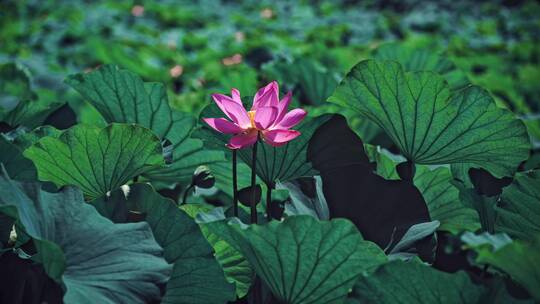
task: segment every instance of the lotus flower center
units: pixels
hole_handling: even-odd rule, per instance
[[[255,117],[256,111],[254,110],[250,111],[248,111],[248,115],[250,119],[251,125],[252,128],[256,128],[254,118],[255,120]]]

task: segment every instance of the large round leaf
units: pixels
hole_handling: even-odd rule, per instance
[[[57,137],[53,136],[40,139],[37,143],[25,150],[24,155],[33,161],[38,170],[39,180],[50,181],[59,186],[74,185],[82,189],[85,195],[90,198],[99,197],[125,184],[133,178],[153,168],[159,167],[164,164],[159,140],[150,130],[136,125],[114,124],[102,129],[96,127],[80,125],[70,128]]]
[[[494,250],[489,246],[478,246],[474,248],[478,253],[477,262],[491,265],[507,273],[517,282],[527,289],[530,294],[536,301],[540,301],[540,289],[537,287],[540,286],[540,265],[538,261],[540,261],[540,237],[538,234],[534,240],[530,243],[526,243],[518,240],[506,245],[499,249]]]
[[[463,204],[459,198],[460,192],[452,183],[452,175],[449,168],[443,167],[439,167],[432,169],[427,166],[417,166],[414,178],[413,183],[422,194],[427,205],[431,219],[441,222],[437,230],[447,231],[458,234],[464,230],[474,231],[480,228],[480,223],[477,212],[472,208]],[[400,179],[395,166],[403,160],[386,151],[370,145],[363,145],[370,159],[376,162],[376,173],[386,179]]]
[[[365,275],[358,280],[354,286],[352,294],[349,297],[348,303],[379,303],[383,304],[398,303],[423,303],[427,304],[436,303],[461,303],[465,304],[474,303],[479,303],[480,297],[484,291],[482,287],[474,286],[466,273],[460,272],[453,274],[441,272],[416,261],[407,262],[399,261],[394,261],[379,267],[373,274]]]
[[[140,77],[129,71],[120,69],[113,65],[105,65],[89,73],[72,75],[67,78],[66,82],[80,93],[101,113],[107,122],[134,123],[141,125],[150,129],[163,140],[168,139],[172,144],[172,163],[168,166],[151,170],[145,173],[149,179],[170,182],[188,181],[195,169],[200,165],[223,160],[223,156],[221,152],[205,150],[201,141],[190,137],[195,121],[191,115],[172,110],[168,102],[166,91],[163,85],[159,83],[144,83]]]
[[[444,56],[435,54],[434,52],[428,49],[408,47],[400,43],[384,43],[375,50],[373,58],[381,60],[391,60],[399,62],[403,67],[405,71],[432,71],[441,75],[449,84],[451,90],[456,90],[461,89],[470,84],[465,73],[457,68],[452,61],[451,61]]]
[[[127,221],[131,212],[135,212],[142,215],[151,228],[157,242],[164,250],[164,258],[174,266],[162,303],[224,303],[230,300],[234,300],[234,287],[226,281],[221,267],[214,257],[212,248],[193,219],[178,207],[172,200],[162,197],[149,184],[133,184],[125,193],[121,190],[114,191],[109,196],[100,198],[91,202],[100,213],[117,222],[123,222]]]
[[[302,132],[300,136],[280,147],[274,147],[264,143],[260,143],[257,153],[257,175],[268,185],[272,186],[278,181],[283,182],[306,176],[312,176],[317,174],[307,159],[307,148],[309,140],[317,128],[333,116],[331,115],[323,115],[313,118],[307,118],[299,125],[293,129]],[[225,145],[229,140],[230,136],[217,132],[204,124],[204,127],[197,131],[196,136],[203,139],[208,148],[221,149],[228,150]],[[214,103],[204,109],[199,117],[203,118],[212,117],[212,118],[225,116]],[[247,164],[251,167],[252,159],[252,148],[245,148],[238,150],[239,157]]]
[[[350,219],[358,228],[365,239],[376,243],[384,249],[392,240],[399,240],[412,225],[431,221],[426,204],[420,192],[410,182],[401,180],[387,180],[373,172],[374,168],[365,152],[362,141],[348,126],[346,120],[339,114],[334,117],[318,128],[310,141],[308,151],[308,158],[320,173],[323,183],[323,190],[330,212],[331,218],[342,217]]]
[[[221,207],[212,209],[211,205],[197,204],[184,204],[181,209],[186,211],[189,215],[197,219],[201,231],[215,251],[215,257],[222,266],[226,279],[230,282],[235,284],[238,298],[243,298],[248,292],[254,278],[254,273],[252,268],[249,263],[239,251],[222,238],[208,228],[205,223],[207,222],[225,219],[225,215]],[[203,217],[205,221],[198,221]],[[201,218],[199,214],[205,215]]]
[[[45,119],[48,115],[62,104],[48,100],[43,100],[37,99],[37,95],[33,92],[30,77],[28,70],[17,64],[14,63],[0,64],[0,121],[4,122],[13,127],[24,126],[31,128],[39,126]]]
[[[540,171],[536,170],[529,173],[521,173],[517,174],[512,184],[504,189],[500,201],[495,208],[496,217],[495,226],[496,230],[508,233],[511,236],[527,240],[533,240],[536,236],[540,234]]]
[[[338,79],[334,73],[318,65],[315,61],[305,58],[301,58],[290,62],[283,60],[277,60],[263,65],[263,71],[267,76],[268,79],[276,79],[281,83],[286,85],[291,91],[295,86],[301,94],[299,98],[304,103],[315,105],[321,105],[332,93],[338,84]]]
[[[380,248],[370,242],[363,240],[360,234],[353,224],[346,220],[318,221],[309,215],[288,217],[283,222],[273,221],[264,225],[242,226],[238,224],[221,221],[206,224],[212,231],[229,241],[234,246],[246,257],[257,273],[277,298],[286,303],[307,303],[311,302],[326,303],[343,299],[354,282],[360,274],[386,261],[386,257]]]
[[[465,230],[470,231],[475,231],[480,228],[480,221],[477,213],[473,208],[464,205],[460,198],[459,189],[452,184],[452,175],[449,169],[445,167],[439,167],[432,170],[425,166],[419,166],[414,177],[414,184],[421,192],[427,204],[430,216],[434,220],[438,220],[442,223],[438,230],[448,231],[452,233],[459,233]]]
[[[85,203],[81,191],[70,186],[58,193],[50,193],[42,191],[38,183],[18,184],[0,175],[0,213],[6,214],[19,221],[25,232],[33,238],[38,254],[35,259],[41,262],[48,275],[65,286],[64,302],[81,304],[90,303],[148,303],[160,298],[160,285],[165,283],[170,273],[171,268],[162,256],[163,252],[155,240],[147,223],[115,224],[103,217],[91,206]]]
[[[0,164],[2,164],[7,172],[13,179],[23,181],[35,181],[37,177],[36,169],[33,163],[28,159],[23,156],[21,149],[1,135],[0,136]]]
[[[497,107],[491,96],[481,88],[472,86],[451,94],[448,85],[442,77],[432,72],[405,72],[398,62],[390,61],[365,60],[356,65],[349,73],[329,100],[357,111],[379,125],[399,148],[406,158],[415,163],[427,164],[468,163],[488,170],[497,176],[512,175],[519,163],[528,157],[530,145],[525,125],[509,111]]]

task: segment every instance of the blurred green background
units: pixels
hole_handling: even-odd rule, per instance
[[[0,5],[0,63],[15,61],[31,75],[31,86],[42,102],[67,103],[77,112],[79,121],[100,121],[99,114],[80,100],[79,95],[68,89],[62,80],[69,74],[90,70],[104,63],[115,63],[140,75],[146,80],[166,83],[171,104],[178,109],[196,114],[209,100],[210,93],[227,92],[232,87],[239,88],[243,95],[253,95],[257,87],[277,78],[282,86],[282,92],[293,90],[295,102],[314,108],[313,113],[339,110],[328,106],[320,106],[351,67],[385,43],[396,42],[402,47],[414,50],[423,49],[444,55],[466,74],[470,81],[489,90],[501,106],[508,107],[525,120],[536,146],[540,137],[540,4],[533,1],[232,1],[46,1],[2,1]],[[367,142],[376,135],[366,136],[365,125],[356,123],[352,117],[350,122],[359,134],[365,134]]]

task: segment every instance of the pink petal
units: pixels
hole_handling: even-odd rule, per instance
[[[278,115],[275,122],[275,125],[280,124],[278,123],[282,120],[286,113],[286,111],[290,103],[292,95],[292,92],[288,92],[280,102],[279,101],[278,108]]]
[[[223,118],[203,118],[204,121],[211,127],[219,132],[226,134],[237,134],[243,132],[244,130],[237,125]]]
[[[214,100],[220,109],[235,123],[239,126],[243,128],[248,128],[251,124],[250,119],[246,111],[242,105],[240,105],[231,98],[227,96],[220,94],[213,94],[212,96]]]
[[[243,106],[242,103],[240,93],[238,89],[234,88],[231,91],[232,100],[238,103],[238,104]]]
[[[254,121],[256,128],[260,130],[264,130],[271,126],[274,122],[277,116],[277,108],[275,107],[259,107],[256,111],[254,119]]]
[[[267,106],[277,106],[279,101],[279,87],[277,82],[274,81],[259,90],[255,95],[253,105],[251,110],[256,110],[260,107]]]
[[[244,134],[240,134],[232,137],[227,145],[228,148],[233,149],[239,149],[253,145],[257,140],[258,136],[258,132],[251,132]]]
[[[276,128],[281,129],[288,129],[293,127],[303,120],[307,113],[305,110],[297,108],[292,110],[286,114],[284,116],[276,125]]]
[[[265,141],[271,145],[277,147],[283,145],[297,137],[301,134],[299,131],[293,130],[271,130],[269,131],[265,131],[263,134]]]

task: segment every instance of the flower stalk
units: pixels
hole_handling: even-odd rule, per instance
[[[232,153],[232,170],[233,190],[233,214],[236,218],[238,215],[238,194],[237,173],[237,150],[233,148]]]
[[[251,169],[252,167],[251,182],[251,191],[252,189],[251,196],[250,205],[251,221],[252,225],[257,223],[257,214],[255,197],[256,197],[255,187],[256,183],[256,165],[257,151],[258,141],[260,140],[257,139],[254,144],[252,150],[252,164]]]
[[[182,206],[184,204],[186,204],[187,197],[189,193],[194,187],[193,183],[192,185],[191,183],[186,189],[183,194],[182,200],[181,202]]]
[[[272,194],[273,186],[267,184],[266,206],[266,212],[267,220],[270,221],[273,219],[272,212]]]

